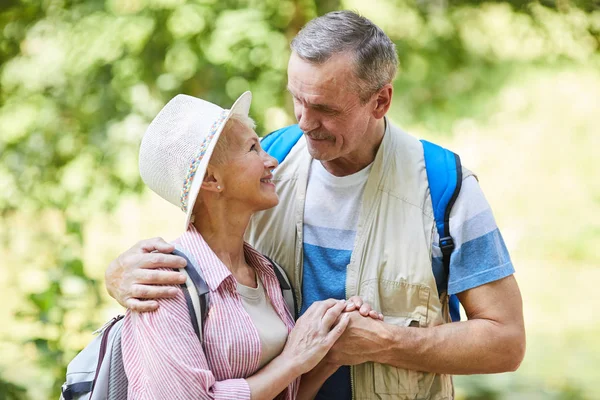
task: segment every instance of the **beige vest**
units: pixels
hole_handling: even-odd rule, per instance
[[[447,298],[440,300],[432,270],[431,257],[431,243],[435,227],[422,147],[418,140],[393,126],[388,121],[385,135],[376,156],[365,188],[351,261],[347,267],[346,296],[360,295],[376,309],[383,313],[385,322],[399,326],[430,327],[449,321]],[[285,269],[295,289],[297,304],[301,305],[303,222],[304,201],[311,158],[302,137],[276,171],[274,179],[280,203],[277,207],[254,215],[245,237],[255,248],[278,262]],[[352,367],[351,375],[353,399],[453,399],[453,386],[451,376],[399,369],[386,365],[370,362]]]

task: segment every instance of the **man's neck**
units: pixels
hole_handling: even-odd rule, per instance
[[[364,136],[365,140],[364,144],[358,151],[336,159],[328,161],[321,161],[324,168],[333,175],[339,177],[351,175],[363,169],[372,163],[382,142],[386,129],[386,120],[383,118],[376,123],[370,131],[365,132]]]

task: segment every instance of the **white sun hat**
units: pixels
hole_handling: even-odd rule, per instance
[[[240,96],[229,111],[207,101],[187,95],[177,95],[165,105],[149,126],[142,139],[139,155],[139,168],[141,177],[147,186],[161,197],[183,210],[186,214],[185,229],[187,230],[195,203],[211,157],[216,144],[227,121],[234,114],[248,117],[252,96],[249,90]]]

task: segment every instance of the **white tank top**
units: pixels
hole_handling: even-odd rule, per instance
[[[261,345],[259,368],[261,368],[282,352],[287,339],[288,333],[287,328],[274,309],[270,301],[267,297],[261,281],[257,276],[257,288],[252,288],[241,284],[237,281],[237,291],[240,295],[244,307],[250,316],[259,334]]]

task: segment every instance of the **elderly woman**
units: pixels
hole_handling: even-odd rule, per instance
[[[123,359],[128,381],[128,399],[259,399],[313,397],[323,381],[337,368],[320,362],[348,325],[345,301],[329,300],[313,304],[295,324],[286,307],[277,278],[269,261],[242,239],[252,213],[278,205],[279,200],[270,177],[278,162],[263,151],[248,114],[252,95],[246,91],[228,111],[192,96],[178,95],[163,108],[145,133],[140,149],[140,173],[145,183],[164,199],[180,207],[186,214],[185,232],[175,241],[176,247],[194,259],[210,290],[210,309],[204,325],[203,344],[198,340],[190,319],[186,301],[181,289],[173,299],[159,299],[159,309],[149,313],[127,312],[122,337]]]

